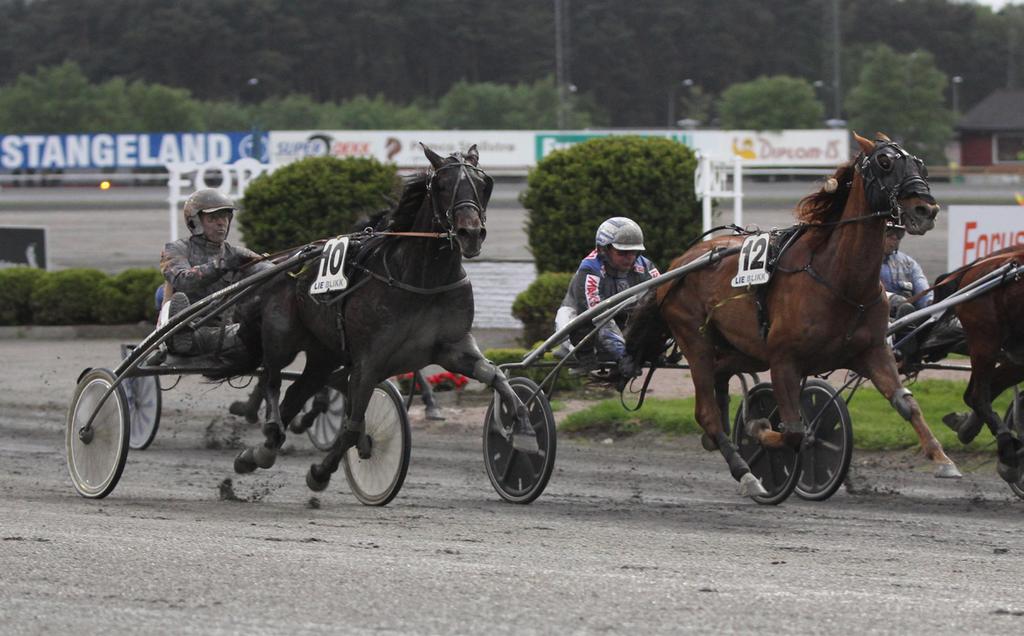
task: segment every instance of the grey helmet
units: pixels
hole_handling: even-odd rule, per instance
[[[610,245],[618,250],[625,251],[644,251],[643,238],[643,232],[639,225],[631,219],[624,217],[614,217],[606,220],[598,228],[595,239],[596,247],[604,247]]]
[[[184,203],[183,214],[186,225],[193,236],[203,235],[203,228],[199,218],[200,214],[224,210],[236,211],[236,206],[232,200],[215,188],[209,188],[193,192]]]

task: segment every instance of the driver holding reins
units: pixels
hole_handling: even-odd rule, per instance
[[[189,305],[218,291],[257,271],[272,266],[264,261],[254,262],[261,256],[243,247],[232,246],[226,241],[236,207],[233,200],[213,188],[196,191],[184,203],[183,214],[190,236],[165,245],[161,256],[160,269],[166,280],[163,290],[163,298],[169,298],[169,315],[173,316],[187,309]],[[239,324],[230,322],[230,317],[218,316],[212,325],[208,324],[198,329],[182,329],[168,340],[168,350],[179,355],[197,355],[201,354],[230,355],[232,350],[245,350],[238,334]]]
[[[562,328],[578,315],[616,294],[658,276],[659,272],[654,263],[640,253],[645,249],[642,229],[637,223],[627,217],[614,217],[606,220],[598,228],[595,238],[595,249],[583,259],[571,282],[555,318],[556,331]],[[625,353],[625,341],[618,321],[625,321],[624,315],[605,323],[597,335],[597,356],[599,361],[618,362]],[[567,352],[563,348],[557,353],[564,356]],[[572,342],[578,342],[577,334],[573,334]]]

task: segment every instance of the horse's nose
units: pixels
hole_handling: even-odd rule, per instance
[[[934,220],[938,215],[940,208],[937,204],[925,204],[923,203],[916,206],[916,211],[919,216],[926,218],[929,220]]]

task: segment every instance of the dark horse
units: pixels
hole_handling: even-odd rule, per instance
[[[922,163],[882,135],[876,143],[855,135],[862,151],[852,163],[841,166],[823,189],[802,199],[798,211],[804,229],[776,263],[767,291],[761,297],[750,287],[732,287],[731,282],[738,269],[739,255],[728,256],[648,295],[634,313],[626,332],[627,352],[635,363],[645,364],[655,359],[670,332],[689,363],[696,392],[696,417],[705,432],[704,447],[719,449],[745,495],[766,493],[722,429],[728,413],[728,381],[735,374],[769,370],[782,421],[782,431],[773,431],[765,420],[754,420],[751,434],[767,447],[800,446],[804,430],[800,407],[801,382],[806,376],[846,367],[868,378],[903,417],[911,422],[926,454],[937,466],[936,477],[960,477],[960,473],[934,437],[910,391],[901,386],[894,357],[886,342],[888,308],[879,280],[883,251],[883,236],[887,223],[903,224],[912,235],[932,230],[939,208],[930,192]],[[695,245],[671,264],[675,269],[712,250],[739,245],[742,237],[718,237]]]
[[[1022,444],[992,408],[992,401],[1004,391],[1024,380],[1024,285],[1013,279],[969,301],[956,305],[955,311],[964,329],[971,362],[971,377],[963,400],[972,409],[971,416],[960,422],[947,416],[947,422],[954,423],[961,443],[971,443],[983,424],[987,424],[998,443],[997,472],[1008,483],[1017,483],[1021,478],[1020,457]],[[991,254],[944,276],[936,286],[936,302],[1008,263],[1024,264],[1024,246],[1018,245]]]
[[[235,470],[241,473],[272,466],[285,439],[285,427],[300,412],[302,405],[329,381],[347,395],[347,419],[339,439],[323,461],[310,467],[306,483],[316,491],[325,488],[347,449],[355,445],[364,458],[373,451],[364,429],[364,414],[374,386],[389,377],[435,364],[474,378],[497,391],[506,402],[517,406],[513,446],[526,452],[537,452],[536,438],[525,409],[504,376],[481,354],[470,332],[474,314],[473,292],[461,260],[479,255],[486,233],[486,209],[494,181],[478,167],[479,155],[475,146],[445,158],[423,147],[432,168],[407,181],[398,205],[386,215],[388,235],[366,241],[351,278],[350,293],[338,302],[314,297],[309,292],[311,277],[303,274],[275,278],[253,301],[238,307],[243,336],[259,352],[263,369],[259,378],[267,405],[264,444],[243,450],[235,460]],[[299,379],[290,386],[280,404],[281,371],[301,352],[306,353],[306,364]],[[255,363],[249,369],[232,369],[234,375],[255,372]]]

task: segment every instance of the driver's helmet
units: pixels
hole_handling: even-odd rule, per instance
[[[198,215],[223,210],[236,211],[234,201],[216,189],[208,188],[194,192],[184,203],[183,212],[185,223],[192,235],[197,236],[203,234],[203,229]]]
[[[626,217],[614,217],[606,220],[598,228],[595,239],[596,247],[605,247],[610,245],[618,250],[625,251],[641,251],[645,250],[643,243],[643,232],[637,223]]]

